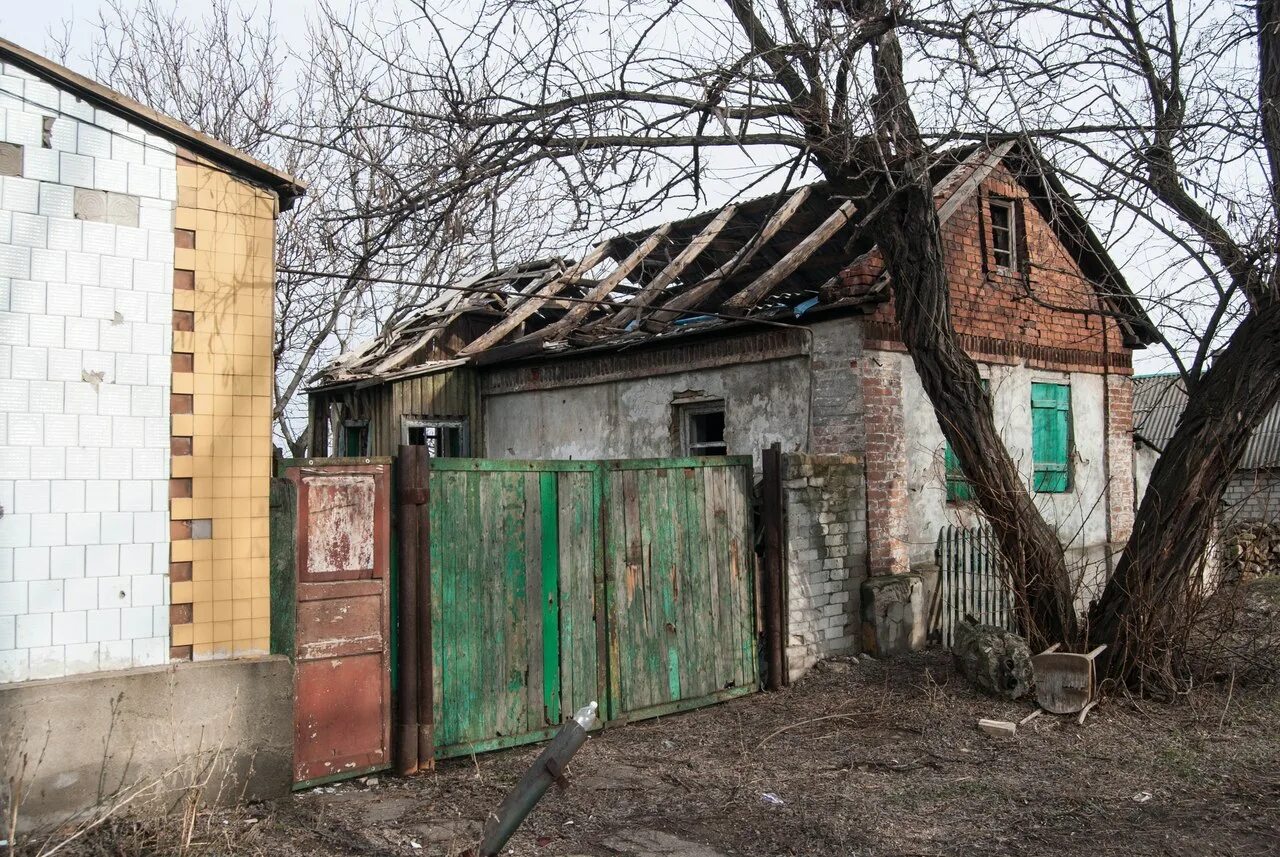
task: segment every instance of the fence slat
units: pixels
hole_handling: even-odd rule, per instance
[[[1003,573],[998,544],[990,527],[981,525],[973,528],[946,526],[939,531],[935,549],[935,560],[938,567],[938,585],[941,589],[941,611],[930,631],[946,649],[954,643],[956,625],[971,615],[981,623],[992,625],[1014,632],[1018,632],[1017,619]]]

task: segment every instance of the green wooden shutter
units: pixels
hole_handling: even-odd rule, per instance
[[[1033,383],[1031,393],[1032,403],[1032,436],[1034,473],[1033,488],[1037,493],[1062,493],[1070,490],[1071,409],[1069,384]]]
[[[944,449],[944,456],[946,495],[947,502],[966,502],[973,499],[973,492],[971,483],[967,480],[957,457],[948,440]],[[980,383],[984,393],[989,393],[989,379],[981,379]]]

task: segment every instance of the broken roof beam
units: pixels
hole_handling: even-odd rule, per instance
[[[739,249],[733,256],[700,282],[675,296],[661,307],[653,311],[645,322],[646,329],[654,330],[667,325],[684,311],[695,306],[712,293],[728,278],[745,265],[766,245],[773,239],[811,195],[814,185],[806,185],[794,191],[769,219],[761,231]]]
[[[611,240],[607,240],[597,246],[581,260],[568,268],[558,272],[552,269],[520,292],[512,294],[511,298],[524,297],[514,308],[509,308],[503,319],[458,352],[458,356],[469,356],[496,345],[519,326],[579,275],[591,269],[606,257],[610,248]]]
[[[815,251],[830,239],[851,220],[856,210],[854,202],[850,200],[845,202],[822,222],[818,227],[797,244],[772,266],[752,282],[725,302],[724,307],[728,309],[744,310],[752,307],[775,288],[780,283],[796,271]]]
[[[730,204],[721,210],[651,281],[608,321],[611,325],[622,327],[638,316],[667,286],[674,282],[717,236],[737,212],[738,204]]]
[[[562,319],[534,334],[550,341],[561,338],[578,326],[592,309],[607,299],[640,262],[655,250],[660,242],[665,239],[671,228],[671,224],[667,223],[657,228],[642,242],[612,271],[601,280],[577,302]]]

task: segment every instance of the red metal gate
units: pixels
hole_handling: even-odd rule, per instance
[[[390,546],[391,459],[320,459],[291,462],[284,473],[297,487],[296,570],[296,622],[292,639],[295,664],[294,780],[296,789],[386,768],[391,761]]]

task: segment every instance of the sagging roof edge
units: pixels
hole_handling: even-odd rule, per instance
[[[288,210],[296,198],[306,193],[307,185],[300,180],[181,122],[4,38],[0,38],[0,59],[64,89],[74,92],[79,98],[185,147],[219,164],[232,168],[246,177],[267,186],[278,196],[280,211]]]

